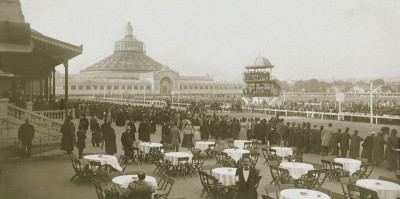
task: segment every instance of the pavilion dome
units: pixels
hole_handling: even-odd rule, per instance
[[[270,61],[266,58],[261,56],[259,56],[257,57],[250,62],[248,66],[245,67],[248,68],[272,68],[275,66],[273,65],[272,65]]]
[[[151,72],[158,71],[162,70],[164,66],[146,55],[146,51],[144,43],[136,39],[133,34],[133,29],[129,21],[125,31],[125,37],[119,40],[114,43],[114,54],[101,60],[98,62],[82,70],[83,73],[88,72]]]

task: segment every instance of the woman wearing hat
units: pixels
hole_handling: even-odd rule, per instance
[[[246,121],[248,120],[244,117],[241,119],[240,126],[240,130],[238,139],[241,140],[247,140],[247,133],[248,125]]]
[[[189,119],[187,122],[186,128],[185,126],[184,130],[184,134],[183,139],[181,147],[182,145],[182,147],[193,148],[194,144],[193,146],[192,139],[194,131],[193,127]]]

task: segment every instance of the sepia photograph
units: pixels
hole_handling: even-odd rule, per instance
[[[400,199],[400,131],[400,79],[400,0],[145,0],[0,0],[0,199],[301,199]]]

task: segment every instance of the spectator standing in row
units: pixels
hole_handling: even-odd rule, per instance
[[[340,144],[341,156],[342,158],[346,158],[347,154],[348,149],[349,151],[349,146],[350,134],[347,132],[349,132],[349,128],[347,126],[345,130],[340,136]]]
[[[287,122],[286,126],[283,126],[282,134],[283,146],[286,147],[288,146],[288,142],[290,130],[290,122]]]
[[[29,123],[29,118],[25,118],[25,123],[21,125],[18,131],[18,139],[20,140],[21,152],[21,156],[23,159],[26,158],[30,158],[31,154],[31,150],[32,142],[35,132],[34,126]]]
[[[372,161],[372,153],[374,146],[374,132],[370,132],[362,144],[363,150],[361,155],[361,159],[362,158],[368,159],[371,163]]]
[[[373,141],[374,142],[373,149],[373,154],[375,165],[375,166],[379,167],[380,165],[384,160],[384,149],[385,143],[386,143],[384,139],[383,134],[382,132],[379,132],[377,136],[374,136]]]
[[[328,155],[328,150],[330,145],[331,139],[333,135],[332,123],[329,123],[328,126],[328,128],[324,128],[321,135],[322,141],[321,145],[322,147],[322,155],[324,156]]]
[[[394,150],[399,148],[399,138],[395,135],[397,135],[397,131],[394,129],[392,129],[390,138],[389,136],[388,138],[387,145],[387,153],[388,166],[390,171],[396,171],[397,169],[397,161],[399,157],[399,152]]]
[[[354,159],[359,157],[360,153],[360,144],[364,139],[359,136],[358,134],[358,130],[355,130],[353,135],[351,135],[350,140],[350,146],[349,157],[353,158]]]

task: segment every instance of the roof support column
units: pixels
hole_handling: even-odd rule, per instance
[[[68,92],[69,88],[68,83],[69,80],[68,75],[68,60],[67,60],[64,62],[63,63],[65,71],[65,95],[64,99],[65,103],[65,110],[66,116],[69,116],[68,109]]]
[[[56,95],[56,91],[55,93],[56,89],[55,84],[55,67],[52,72],[52,82],[53,80],[52,89],[53,99],[55,102],[56,97],[55,99]]]

